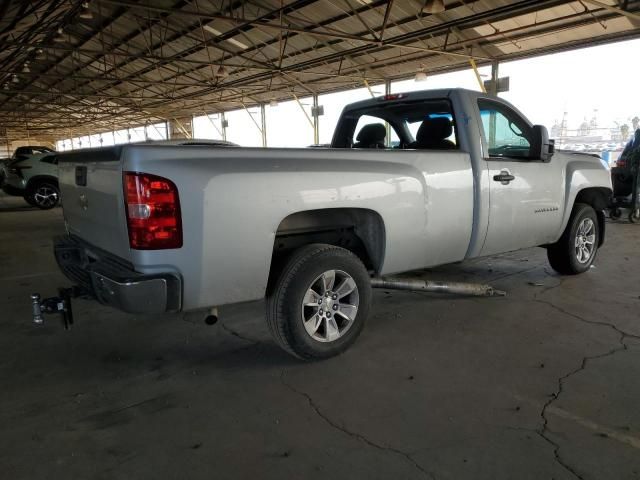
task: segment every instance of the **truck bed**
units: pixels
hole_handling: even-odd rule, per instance
[[[280,224],[293,213],[323,209],[357,209],[376,212],[382,217],[384,258],[379,273],[386,274],[461,260],[467,252],[473,225],[473,179],[470,154],[457,151],[306,149],[220,148],[205,146],[127,145],[118,147],[65,154],[60,157],[60,183],[67,227],[70,233],[131,263],[136,271],[147,274],[173,271],[184,279],[184,308],[190,309],[262,298],[265,292],[274,245]],[[158,251],[129,248],[122,179],[124,172],[144,172],[171,179],[179,190],[184,244],[182,248]],[[77,176],[82,169],[86,169],[86,185],[77,184]]]

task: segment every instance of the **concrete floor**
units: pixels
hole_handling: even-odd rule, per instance
[[[506,298],[477,299],[376,291],[370,320],[357,344],[342,356],[322,362],[300,363],[279,350],[270,340],[259,304],[229,307],[221,311],[222,321],[212,327],[174,315],[158,317],[126,315],[84,300],[76,303],[77,325],[66,333],[55,320],[40,328],[30,324],[29,293],[54,294],[56,286],[69,283],[58,273],[51,252],[51,235],[62,232],[61,209],[45,212],[26,207],[21,200],[0,195],[0,478],[5,479],[166,479],[322,478],[339,479],[640,479],[640,226],[610,222],[607,242],[590,273],[562,279],[549,271],[543,249],[533,249],[429,271],[430,278],[486,281],[510,293]]]

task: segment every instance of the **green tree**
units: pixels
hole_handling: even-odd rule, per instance
[[[620,131],[622,138],[623,141],[626,141],[629,135],[629,131],[630,131],[629,125],[625,124],[624,123],[621,127],[620,125]]]

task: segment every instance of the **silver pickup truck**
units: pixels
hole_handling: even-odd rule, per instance
[[[266,318],[276,341],[289,352],[303,359],[336,355],[353,343],[363,328],[370,305],[372,278],[535,246],[546,247],[551,266],[560,274],[575,274],[587,271],[604,241],[604,211],[611,193],[610,174],[597,157],[556,151],[544,127],[531,124],[517,109],[499,98],[458,88],[389,95],[347,105],[339,121],[330,148],[299,149],[227,148],[141,144],[73,152],[59,156],[59,174],[67,236],[56,240],[55,254],[61,270],[84,291],[102,303],[132,313],[155,313],[211,309],[226,304],[267,298]]]

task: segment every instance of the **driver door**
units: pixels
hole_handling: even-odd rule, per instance
[[[564,197],[564,170],[559,161],[545,162],[531,158],[530,145],[531,126],[522,116],[508,105],[495,100],[479,99],[478,104],[480,110],[484,157],[489,179],[489,218],[487,235],[480,255],[488,255],[541,245],[555,241],[561,225],[562,217],[561,205]]]

